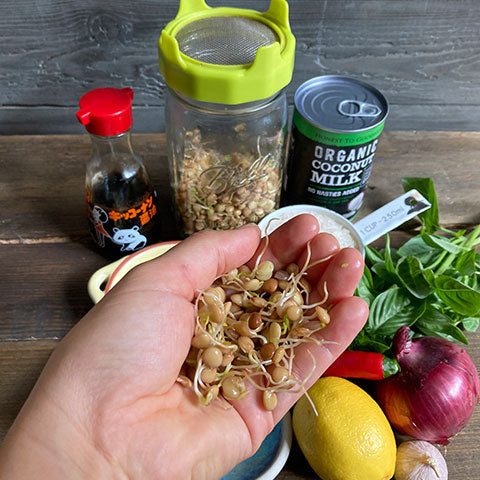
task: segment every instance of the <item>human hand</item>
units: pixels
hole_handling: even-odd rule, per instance
[[[10,432],[0,453],[0,478],[79,478],[178,479],[182,478],[211,479],[220,477],[241,461],[253,454],[267,435],[302,393],[279,392],[277,408],[272,412],[264,410],[261,392],[253,390],[226,409],[216,401],[202,407],[193,391],[178,384],[176,380],[189,350],[195,324],[193,301],[197,290],[209,287],[217,276],[254,259],[262,249],[258,227],[248,226],[236,231],[206,232],[192,236],[161,257],[135,268],[118,285],[77,324],[56,349]],[[318,297],[323,296],[323,283],[328,285],[331,323],[316,335],[329,343],[303,345],[296,350],[293,373],[301,380],[311,372],[313,354],[318,368],[306,384],[307,389],[350,343],[362,327],[368,315],[366,304],[352,294],[363,272],[363,260],[358,251],[351,249],[340,250],[337,242],[330,234],[318,234],[318,223],[309,214],[290,220],[271,235],[269,246],[262,259],[272,261],[277,269],[295,260],[301,264],[306,255],[306,245],[310,241],[312,260],[333,257],[309,271],[308,281],[319,289]],[[27,449],[30,453],[26,460],[24,453]]]

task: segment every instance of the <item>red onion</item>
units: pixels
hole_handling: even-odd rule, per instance
[[[385,380],[377,382],[377,400],[394,428],[412,437],[444,445],[449,444],[449,438],[455,435],[466,426],[479,399],[480,386],[479,377],[475,366],[467,352],[452,342],[438,337],[423,337],[413,340],[409,339],[410,329],[405,326],[398,330],[393,339],[393,352],[401,368],[401,372]]]

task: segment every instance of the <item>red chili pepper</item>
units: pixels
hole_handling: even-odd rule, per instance
[[[352,378],[357,378],[375,380],[381,380],[399,372],[399,366],[396,360],[386,357],[379,353],[358,351],[347,351],[341,354],[333,364],[324,372],[323,376],[332,376]]]

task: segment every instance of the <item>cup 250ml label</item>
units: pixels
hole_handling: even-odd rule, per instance
[[[372,170],[372,165],[378,142],[378,138],[383,128],[383,124],[368,131],[356,134],[343,134],[327,132],[317,129],[311,125],[294,117],[295,122],[292,132],[292,143],[288,162],[286,195],[288,204],[301,203],[316,204],[333,210],[347,218],[353,217],[362,204],[365,189]]]

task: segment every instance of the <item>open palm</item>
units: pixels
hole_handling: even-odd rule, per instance
[[[302,393],[285,393],[278,394],[278,407],[271,413],[264,409],[260,392],[253,389],[229,409],[217,402],[202,407],[193,391],[178,384],[176,379],[189,350],[195,324],[193,300],[198,289],[206,289],[217,276],[254,259],[262,247],[259,230],[252,225],[236,231],[206,232],[191,237],[159,258],[135,268],[69,333],[53,354],[36,388],[47,395],[68,422],[110,467],[114,478],[143,479],[219,478],[244,459],[252,455],[266,436]],[[317,367],[306,386],[312,384],[352,340],[361,328],[367,317],[367,307],[361,299],[352,296],[363,271],[363,259],[357,250],[340,249],[336,240],[328,234],[318,234],[318,224],[312,216],[304,215],[290,221],[271,235],[269,247],[262,258],[271,260],[277,269],[293,261],[302,263],[306,256],[306,246],[309,241],[314,260],[331,256],[329,260],[309,271],[309,281],[319,289],[318,299],[326,281],[329,294],[331,323],[319,333],[328,342],[322,345],[306,344],[296,350],[294,373],[301,380],[312,370],[312,353]]]

